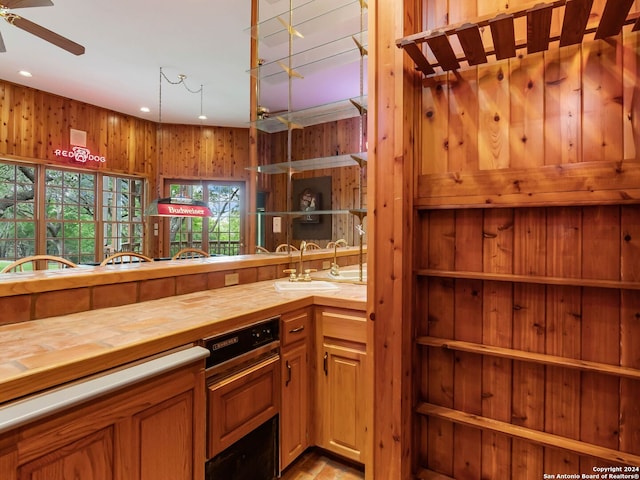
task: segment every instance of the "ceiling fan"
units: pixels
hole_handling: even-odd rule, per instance
[[[5,19],[9,23],[15,26],[57,46],[75,55],[81,55],[85,53],[84,47],[54,32],[49,30],[14,13],[11,13],[7,10],[12,9],[31,7],[54,6],[53,2],[49,0],[0,0],[0,17]],[[6,52],[4,42],[0,33],[0,52]]]

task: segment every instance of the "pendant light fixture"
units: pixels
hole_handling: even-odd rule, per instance
[[[150,203],[146,210],[146,215],[151,216],[190,217],[212,217],[213,215],[210,209],[206,203],[202,201],[194,200],[188,197],[181,196],[173,197],[157,198]],[[189,93],[196,94],[200,93],[200,114],[198,117],[201,121],[207,119],[203,111],[203,85],[201,84],[199,90],[193,90],[188,87],[185,81],[187,76],[179,73],[177,81],[171,81],[164,73],[160,66],[159,85],[159,99],[158,118],[159,140],[160,144],[159,149],[159,160],[161,164],[164,147],[162,125],[162,87],[163,79],[168,83],[172,85],[178,85],[182,84]],[[158,186],[158,194],[160,190],[160,186]]]

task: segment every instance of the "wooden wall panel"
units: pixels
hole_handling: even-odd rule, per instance
[[[546,322],[546,353],[569,358],[581,358],[581,296],[579,287],[565,287],[547,286]],[[581,212],[580,208],[561,208],[548,213],[547,222],[547,248],[546,269],[549,276],[581,278],[581,257],[582,233]],[[545,399],[545,431],[577,440],[580,434],[580,412],[576,406],[580,404],[580,372],[556,367],[547,367]],[[576,473],[579,468],[579,456],[559,450],[546,449],[544,471],[557,471],[561,473]]]
[[[467,210],[420,210],[416,227],[430,239],[419,246],[424,251],[418,268],[430,272],[418,275],[420,294],[429,298],[426,304],[417,303],[417,316],[428,312],[428,319],[417,317],[428,324],[427,338],[463,341],[482,348],[467,350],[422,347],[422,400],[434,405],[580,441],[590,445],[633,453],[638,451],[638,382],[614,375],[481,354],[484,348],[497,347],[592,362],[605,366],[627,365],[638,369],[640,357],[633,345],[639,334],[640,301],[636,291],[613,288],[510,282],[509,275],[526,275],[602,281],[621,281],[624,272],[636,272],[640,262],[634,242],[640,228],[640,206],[605,206]],[[483,431],[455,424],[452,431],[447,426],[448,420],[436,416],[420,422],[420,429],[429,439],[425,452],[424,467],[455,478],[538,478],[549,472],[570,474],[593,472],[595,466],[613,465],[609,461],[540,445],[488,430]],[[505,280],[465,279],[464,271],[505,274]],[[460,271],[460,278],[440,277],[437,272]],[[453,448],[453,458],[445,449]]]
[[[570,46],[562,49],[553,49],[545,53],[545,68],[544,72],[545,90],[545,111],[544,126],[545,138],[544,163],[548,165],[557,165],[580,162],[582,148],[581,101],[581,46]]]
[[[440,85],[428,90],[423,93],[423,103],[421,111],[424,112],[422,135],[422,149],[420,158],[423,160],[421,167],[421,171],[425,173],[442,173],[447,171],[448,153],[449,139],[448,141],[449,118],[448,97],[449,95],[447,86]]]
[[[546,296],[544,285],[514,284],[513,289],[513,348],[530,352],[545,353],[544,332],[546,328],[544,311]],[[544,210],[527,208],[514,211],[514,255],[513,274],[545,275],[546,216]],[[523,362],[513,362],[513,390],[512,423],[541,431],[544,430],[544,406],[545,366]],[[543,478],[543,447],[514,438],[512,447],[511,478],[525,478],[528,474],[535,478]]]
[[[474,320],[482,317],[483,282],[475,280],[456,280],[454,298],[454,338],[458,340],[481,343],[483,334],[483,324]],[[459,270],[472,271],[482,271],[483,227],[482,216],[468,210],[455,211],[455,268]],[[482,415],[482,383],[477,380],[482,377],[482,362],[478,355],[465,352],[455,352],[454,401],[453,408],[476,415]],[[482,434],[479,430],[460,425],[454,425],[454,457],[453,478],[470,479],[480,478],[482,461]]]
[[[510,83],[509,74],[509,61],[501,61],[479,69],[479,77],[478,100],[480,108],[479,121],[480,129],[478,133],[478,161],[480,170],[490,170],[506,168],[510,165],[509,156],[510,152],[509,139],[510,115],[509,88]]]
[[[483,327],[482,344],[511,348],[512,343],[512,286],[506,283],[496,282],[485,282],[483,292]],[[483,256],[483,271],[499,273],[512,271],[513,249],[513,211],[509,209],[485,210],[483,232],[484,237]],[[482,361],[482,415],[496,420],[511,421],[512,381],[512,361],[508,359],[484,357]],[[510,461],[511,439],[503,435],[491,432],[482,432],[482,477],[495,476],[499,478],[508,478]]]
[[[616,290],[585,288],[583,292],[582,319],[582,336],[581,345],[582,359],[614,365],[619,364],[620,354],[620,292]],[[614,449],[618,449],[620,390],[620,378],[584,371],[582,375],[581,416],[581,439],[590,443]],[[603,278],[615,280],[620,279],[620,208],[613,206],[603,206],[583,209],[583,245],[582,278]],[[586,471],[602,463],[596,459],[581,458],[581,470]]]
[[[449,106],[449,136],[448,145],[449,157],[448,172],[472,171],[478,170],[479,166],[477,161],[478,155],[479,107],[477,96],[478,92],[477,70],[469,70],[460,73],[458,81],[450,83]],[[423,167],[422,171],[426,173],[427,169]]]
[[[544,164],[544,63],[542,59],[543,53],[525,56],[521,59],[515,59],[510,62],[510,104],[509,155],[511,168],[519,168],[536,167]]]
[[[446,279],[431,279],[429,283],[428,298],[429,306],[428,335],[452,339],[454,331],[454,297],[453,281]],[[455,218],[453,211],[433,211],[431,215],[429,230],[429,266],[437,268],[453,269],[455,252],[454,245]],[[429,401],[444,406],[453,407],[454,381],[454,356],[452,352],[434,349],[429,351],[428,360],[429,364],[428,387],[427,397]],[[453,471],[453,458],[454,435],[452,423],[439,419],[429,419],[428,432],[428,455],[427,459],[429,468],[451,475]]]
[[[599,41],[592,43],[588,43],[583,46],[583,113],[584,131],[589,134],[583,135],[583,161],[620,161],[623,157],[622,73],[621,64],[617,62],[617,57],[621,52],[621,45],[618,39],[613,38],[606,41]]]
[[[453,472],[449,468],[449,455],[434,446],[422,450],[424,467],[455,478],[542,478],[544,474],[593,474],[593,467],[611,463],[570,449],[558,449],[511,437],[490,428],[474,429],[461,420],[466,414],[491,419],[609,449],[637,454],[640,441],[640,382],[615,375],[564,367],[562,359],[594,362],[602,367],[624,365],[638,370],[640,357],[632,345],[640,334],[640,303],[637,286],[615,288],[615,282],[640,282],[640,170],[635,170],[640,158],[639,95],[640,35],[626,26],[624,34],[598,41],[589,33],[582,44],[559,48],[556,42],[549,51],[498,61],[491,55],[488,64],[426,78],[414,107],[422,115],[417,149],[422,156],[414,161],[417,188],[414,203],[416,228],[429,231],[454,212],[454,267],[450,269],[442,240],[412,252],[421,294],[428,297],[428,305],[417,304],[416,322],[426,311],[440,320],[453,314],[454,329],[420,338],[422,385],[434,385],[449,373],[449,359],[436,345],[453,352],[453,400],[430,393],[418,399],[418,411],[426,415],[417,427],[421,433],[450,445],[443,422],[453,419]],[[424,0],[423,31],[484,16],[490,16],[534,3],[526,1],[473,0],[462,2]],[[559,364],[541,364],[485,353],[492,346],[559,359]],[[568,279],[560,285],[509,280],[519,275]],[[589,25],[598,24],[608,0],[594,0]],[[563,8],[553,9],[552,36],[561,30]],[[524,22],[515,20],[516,40],[525,39]],[[613,288],[580,284],[587,281],[614,282]],[[448,279],[453,281],[453,313],[449,307]],[[450,417],[427,405],[452,408]],[[491,42],[487,27],[482,34],[486,44]],[[446,460],[442,465],[432,458],[436,453]],[[635,2],[631,12],[640,13],[640,4]],[[495,274],[483,281],[482,274]]]
[[[623,131],[624,151],[623,158],[628,161],[640,161],[640,130],[638,124],[638,119],[640,119],[640,102],[636,101],[640,93],[640,87],[636,81],[640,73],[640,62],[638,58],[638,53],[640,50],[640,39],[638,35],[634,34],[629,34],[623,37],[623,54],[622,58],[623,72]]]
[[[209,177],[242,179],[248,177],[245,168],[248,164],[248,129],[159,124],[6,82],[0,82],[0,111],[2,118],[0,125],[0,155],[37,162],[77,167],[77,165],[57,159],[52,152],[56,148],[69,148],[70,128],[87,131],[87,146],[92,152],[105,157],[107,162],[83,166],[89,169],[144,176],[149,182],[150,192],[156,191],[157,174],[178,178]],[[161,153],[157,141],[157,129],[162,133],[164,146]]]

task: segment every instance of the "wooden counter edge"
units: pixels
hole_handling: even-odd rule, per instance
[[[0,275],[0,297],[96,286],[197,274],[219,272],[233,272],[237,270],[281,265],[287,269],[289,264],[297,262],[299,257],[294,252],[290,254],[253,254],[228,257],[214,257],[179,260],[172,260],[101,266],[92,266],[58,270],[27,272]],[[305,252],[305,261],[334,258],[332,248]],[[338,258],[359,255],[359,247],[347,247],[337,250]]]
[[[30,395],[93,375],[156,355],[185,345],[196,344],[202,339],[220,334],[284,312],[315,305],[366,310],[366,301],[337,296],[308,295],[303,297],[288,299],[284,299],[276,305],[220,320],[204,326],[177,331],[167,335],[81,357],[64,364],[53,365],[45,368],[38,368],[4,381],[0,381],[0,405]]]

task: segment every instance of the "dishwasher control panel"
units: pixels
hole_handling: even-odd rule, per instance
[[[279,340],[279,331],[280,317],[278,316],[267,320],[230,332],[206,339],[204,346],[209,350],[210,355],[206,362],[206,368],[214,366],[236,357],[240,356],[269,343]]]

